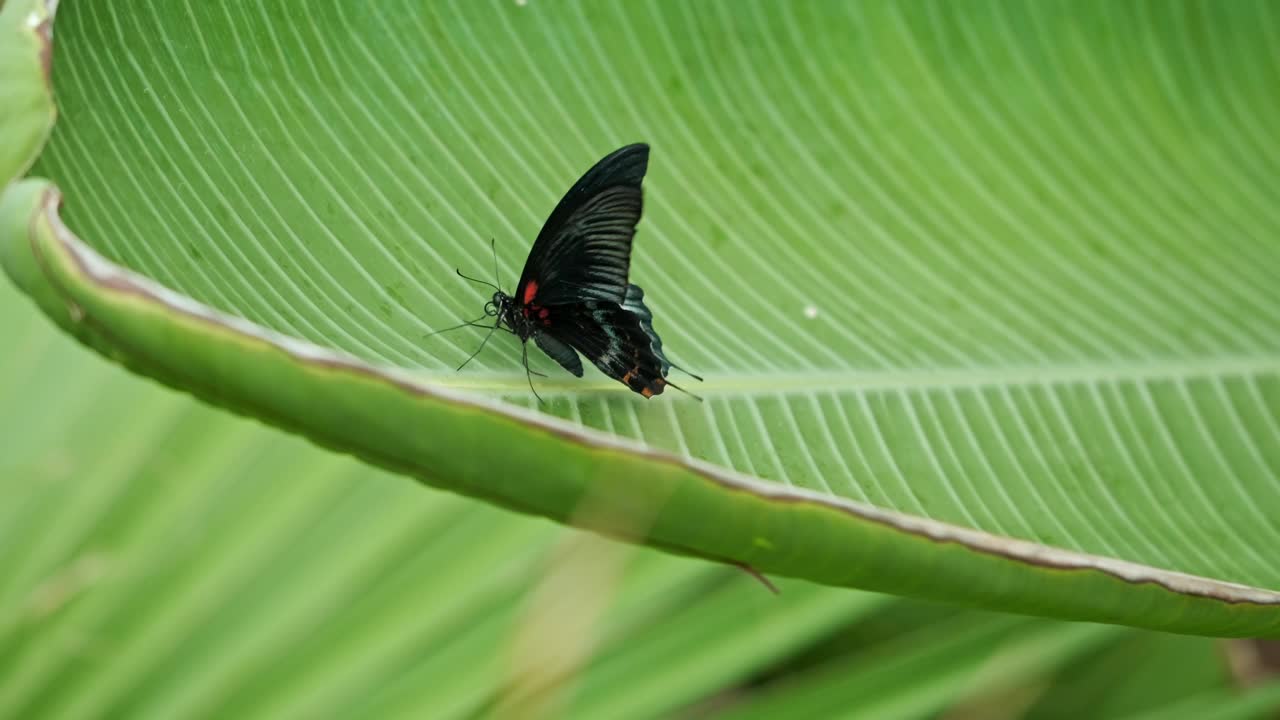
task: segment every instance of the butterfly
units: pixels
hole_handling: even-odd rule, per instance
[[[629,282],[632,242],[643,208],[641,185],[648,167],[649,145],[641,143],[624,146],[601,159],[573,185],[549,216],[534,242],[514,294],[508,295],[497,285],[456,272],[462,278],[495,288],[481,317],[432,334],[469,326],[490,330],[478,348],[459,366],[459,370],[476,357],[496,330],[502,329],[520,338],[523,362],[532,392],[541,402],[533,383],[528,362],[528,340],[572,374],[583,377],[582,354],[601,371],[647,399],[662,393],[668,385],[700,399],[666,379],[673,366],[701,382],[702,378],[677,366],[666,357],[641,288]],[[479,323],[493,317],[493,326]],[[494,247],[495,277],[497,273],[497,255]]]

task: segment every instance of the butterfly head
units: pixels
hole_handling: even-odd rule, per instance
[[[490,301],[486,303],[484,310],[486,316],[496,318],[499,324],[520,335],[521,339],[527,339],[531,331],[531,327],[526,318],[517,305],[515,298],[500,291],[496,291]]]
[[[515,310],[515,301],[513,297],[499,290],[494,293],[490,301],[486,304],[484,309],[487,316],[499,318],[505,321],[509,319]]]
[[[489,317],[497,317],[503,314],[503,310],[511,298],[505,294],[500,291],[494,293],[491,300],[484,306],[485,315]]]

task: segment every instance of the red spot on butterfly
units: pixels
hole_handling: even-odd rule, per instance
[[[525,287],[522,299],[522,303],[527,305],[527,304],[531,303],[538,289],[538,284],[535,280],[530,280]]]

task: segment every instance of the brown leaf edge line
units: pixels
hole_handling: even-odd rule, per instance
[[[54,20],[60,0],[44,0],[44,15],[34,27],[34,31],[41,42],[39,54],[40,61],[46,87],[51,96],[53,92],[52,80],[53,26]]]

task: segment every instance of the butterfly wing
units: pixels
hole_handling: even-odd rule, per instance
[[[630,284],[624,294],[624,304],[588,300],[576,305],[556,308],[556,322],[539,330],[540,334],[551,335],[561,344],[581,353],[605,374],[647,398],[662,393],[668,383],[665,378],[671,364],[661,351],[661,342],[652,327],[652,315],[642,302],[643,294],[639,287]]]
[[[543,307],[570,304],[590,300],[620,304],[624,301],[627,287],[632,239],[643,208],[641,185],[647,169],[649,150],[647,144],[633,144],[622,148],[603,158],[576,182],[548,218],[532,247],[516,291],[516,300],[526,306]]]

